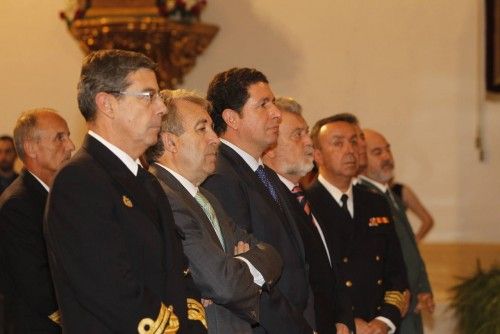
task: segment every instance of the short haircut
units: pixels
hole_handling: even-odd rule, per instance
[[[84,59],[81,71],[80,79],[78,85],[78,105],[81,113],[87,122],[95,120],[97,107],[95,103],[95,97],[100,92],[118,92],[126,90],[130,84],[127,79],[128,75],[140,69],[148,69],[156,71],[157,66],[151,59],[140,53],[130,51],[118,50],[99,50],[90,54]]]
[[[0,137],[0,141],[8,141],[13,145],[14,145],[14,141],[12,136],[8,135],[1,135]]]
[[[162,122],[158,140],[156,144],[148,148],[145,153],[147,161],[151,163],[158,160],[163,154],[165,150],[161,137],[162,133],[168,132],[178,136],[183,134],[185,130],[183,127],[177,104],[176,103],[181,100],[193,103],[201,107],[209,113],[211,112],[212,107],[210,102],[198,94],[192,91],[181,89],[176,90],[164,90],[160,92],[160,94],[167,108],[167,113],[162,118]]]
[[[302,115],[302,107],[297,101],[290,97],[277,97],[274,103],[278,109],[279,109],[283,112],[289,112],[298,115]]]
[[[39,135],[36,130],[37,130],[37,126],[38,116],[42,113],[50,112],[57,113],[54,109],[48,108],[38,108],[23,112],[18,119],[14,128],[13,134],[14,142],[15,147],[18,155],[21,161],[25,162],[25,158],[24,143],[30,140],[39,140]]]
[[[258,70],[250,68],[232,68],[232,69],[219,73],[212,79],[207,92],[207,99],[212,103],[213,107],[211,115],[214,125],[215,132],[219,135],[226,131],[227,125],[221,115],[225,109],[231,109],[239,113],[241,112],[243,106],[249,98],[248,87],[253,84],[261,82],[268,83],[266,76]]]
[[[320,148],[319,141],[319,133],[322,127],[327,124],[338,122],[345,122],[354,125],[359,125],[358,119],[355,115],[348,113],[341,113],[318,120],[313,127],[310,134],[315,148]]]

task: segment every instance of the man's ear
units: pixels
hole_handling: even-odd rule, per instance
[[[314,151],[313,156],[315,161],[318,166],[320,166],[324,164],[323,161],[323,156],[320,150],[316,148],[314,148]]]
[[[25,140],[23,143],[23,147],[25,155],[31,158],[31,159],[35,159],[37,154],[37,148],[36,141],[32,139],[28,139],[30,140]]]
[[[110,94],[103,92],[98,92],[95,97],[95,101],[97,108],[97,112],[101,112],[105,115],[110,118],[114,118],[115,114],[114,114],[116,99]]]
[[[230,128],[234,130],[238,130],[240,116],[237,112],[231,109],[224,109],[222,113],[222,117],[225,122],[226,123],[228,128]]]
[[[161,132],[160,139],[162,140],[165,150],[172,153],[176,153],[178,150],[178,137],[175,135],[171,133],[167,132],[163,132],[162,134]]]

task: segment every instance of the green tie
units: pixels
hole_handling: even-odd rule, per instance
[[[195,197],[196,201],[199,203],[206,215],[214,229],[217,236],[224,250],[225,250],[224,243],[221,230],[219,224],[218,220],[215,214],[215,212],[213,208],[205,196],[202,195],[200,191],[198,191]]]

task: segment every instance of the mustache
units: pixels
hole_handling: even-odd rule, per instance
[[[384,168],[389,168],[393,169],[394,167],[394,163],[392,161],[388,160],[384,160],[383,162],[382,160],[381,167]]]

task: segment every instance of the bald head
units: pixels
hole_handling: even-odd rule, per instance
[[[393,177],[394,163],[390,145],[384,136],[380,133],[371,129],[364,129],[363,131],[365,136],[367,155],[367,167],[364,173],[366,176],[380,183],[385,184]]]
[[[53,177],[63,162],[67,160],[71,157],[71,153],[75,148],[69,136],[70,134],[66,121],[54,110],[49,108],[39,108],[23,112],[18,120],[14,129],[14,140],[17,151],[26,168],[47,184],[50,185]]]

